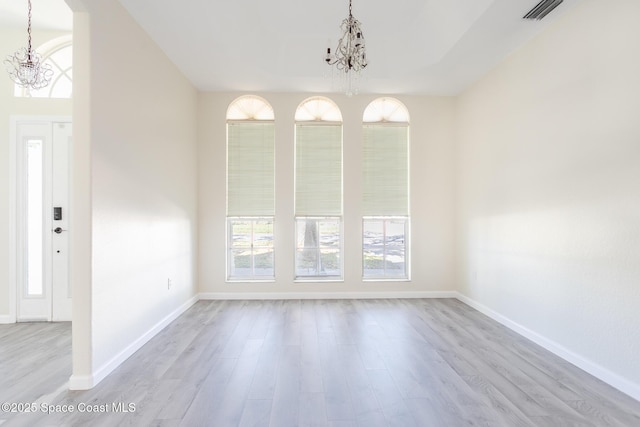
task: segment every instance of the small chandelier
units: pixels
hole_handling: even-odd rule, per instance
[[[327,47],[325,61],[329,66],[334,66],[343,77],[344,87],[347,96],[351,96],[358,93],[358,81],[362,72],[367,67],[367,62],[365,48],[365,41],[360,22],[352,16],[352,1],[349,2],[349,17],[343,20],[340,27],[342,32],[342,36],[339,40],[334,54],[331,53],[331,48]]]
[[[49,64],[43,64],[41,57],[36,51],[32,49],[31,28],[31,10],[32,12],[31,0],[28,0],[28,47],[23,47],[16,51],[13,55],[9,55],[4,62],[10,78],[17,84],[27,89],[40,89],[48,85],[53,75],[53,70]]]

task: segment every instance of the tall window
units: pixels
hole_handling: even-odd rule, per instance
[[[42,55],[43,62],[50,65],[53,71],[52,79],[49,85],[41,89],[35,90],[25,88],[19,85],[15,85],[14,92],[14,96],[19,97],[58,98],[72,98],[72,37],[69,35],[56,38],[44,44],[35,50]]]
[[[342,117],[339,109],[331,100],[322,97],[314,97],[304,101],[296,110],[295,187],[296,250],[295,267],[295,276],[297,280],[341,280],[343,276],[342,246]]]
[[[405,105],[392,98],[380,98],[369,104],[364,113],[363,122],[363,214],[363,278],[372,280],[385,279],[409,279],[408,263],[409,211],[409,116]]]
[[[263,280],[274,280],[274,265],[274,113],[272,107],[263,99],[256,96],[244,96],[235,100],[229,107],[227,113],[227,277],[229,281]]]

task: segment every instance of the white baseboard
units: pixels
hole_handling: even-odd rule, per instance
[[[634,383],[583,357],[569,350],[556,342],[545,337],[513,321],[499,313],[480,303],[460,293],[456,293],[456,298],[462,302],[484,314],[507,327],[517,333],[532,341],[558,356],[633,398],[640,401],[640,385]]]
[[[200,299],[195,295],[155,325],[149,330],[102,366],[93,372],[92,376],[79,376],[71,375],[69,382],[69,386],[71,390],[86,390],[94,387],[138,350],[154,337],[163,329],[187,310]]]
[[[0,315],[0,324],[9,324],[16,323],[16,320],[13,316],[9,315]]]
[[[414,292],[294,292],[272,293],[204,293],[199,294],[201,300],[285,300],[308,299],[396,299],[409,298],[413,299],[420,298],[456,298],[458,293],[454,291],[416,291]]]
[[[69,380],[68,384],[69,386],[69,390],[88,390],[94,387],[95,385],[93,378],[93,375],[72,375]]]

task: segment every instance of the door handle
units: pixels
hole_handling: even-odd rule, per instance
[[[64,231],[68,231],[61,228],[62,227],[57,227],[53,230],[52,231],[54,232],[58,234],[59,234]]]

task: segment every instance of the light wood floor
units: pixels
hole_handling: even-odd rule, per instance
[[[135,412],[95,414],[86,413],[17,415],[0,412],[1,426],[28,426],[238,426],[433,426],[437,427],[478,426],[640,426],[640,403],[626,396],[454,299],[434,300],[252,301],[201,301],[176,320],[95,388],[81,393],[58,389],[70,376],[70,324],[36,324],[0,325],[0,402],[34,402],[67,405],[88,405],[135,404]]]

